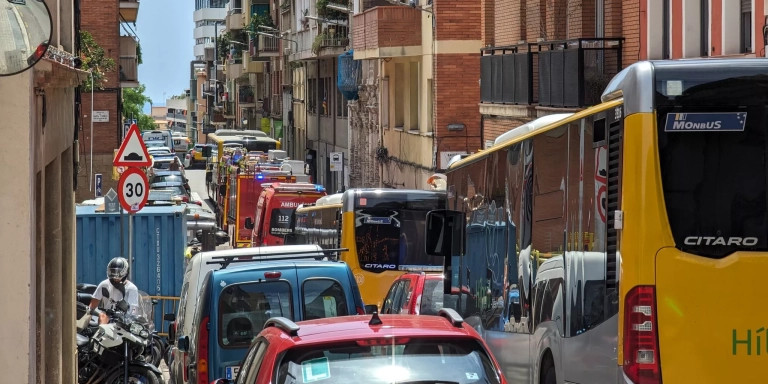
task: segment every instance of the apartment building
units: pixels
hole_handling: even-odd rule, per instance
[[[402,188],[427,188],[426,180],[436,170],[443,169],[452,156],[477,150],[481,145],[480,116],[478,112],[481,38],[480,27],[480,3],[452,0],[404,2],[360,0],[355,3],[353,46],[355,59],[363,61],[360,98],[352,107],[352,155],[354,164],[363,164],[353,176],[353,183],[362,186],[380,186]]]
[[[573,1],[519,0],[515,1],[481,0],[482,14],[481,26],[483,45],[481,64],[481,91],[479,109],[482,116],[483,144],[488,147],[498,135],[543,115],[576,110],[597,103],[606,83],[620,70],[635,61],[653,59],[677,59],[699,57],[764,57],[766,53],[768,2],[761,0],[608,0]]]
[[[5,219],[0,222],[0,241],[3,245],[3,256],[0,260],[0,289],[4,294],[0,338],[5,346],[0,352],[0,369],[9,374],[8,380],[26,383],[72,383],[77,381],[75,345],[75,213],[74,209],[78,167],[83,167],[77,140],[83,140],[79,112],[81,96],[77,88],[87,73],[75,67],[75,59],[78,55],[78,17],[73,1],[45,1],[53,20],[49,51],[31,70],[0,78],[0,107],[3,118],[0,127],[4,139],[0,147],[0,161],[8,167],[0,176],[0,211]]]
[[[102,190],[104,194],[111,188],[117,189],[117,180],[111,179],[114,150],[118,148],[124,135],[127,130],[122,117],[122,89],[139,87],[138,68],[138,41],[131,28],[126,27],[121,34],[121,23],[135,23],[138,15],[139,0],[125,0],[104,3],[98,0],[80,0],[80,15],[81,29],[90,33],[97,44],[104,49],[105,56],[114,60],[117,68],[104,74],[106,80],[102,86],[94,88],[93,92],[83,93],[81,113],[84,128],[79,150],[83,156],[84,165],[78,173],[77,202],[95,197],[94,178],[96,174],[102,174]]]

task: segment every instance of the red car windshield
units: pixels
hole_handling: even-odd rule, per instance
[[[409,338],[401,345],[372,345],[384,339],[378,338],[374,340],[360,340],[349,343],[295,348],[289,351],[277,369],[277,384],[298,383],[342,383],[353,382],[357,384],[374,383],[493,383],[500,383],[500,378],[484,349],[477,341],[469,339],[421,339]]]

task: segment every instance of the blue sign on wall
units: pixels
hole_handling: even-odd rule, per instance
[[[98,197],[102,196],[102,174],[95,174],[95,196]]]
[[[693,132],[716,131],[744,131],[747,114],[746,112],[733,112],[729,113],[668,113],[664,131],[667,132]]]

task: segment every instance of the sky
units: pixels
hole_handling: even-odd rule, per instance
[[[193,49],[194,45],[193,32],[194,26],[193,17],[195,1],[191,0],[149,0],[140,2],[136,26],[128,24],[137,34],[141,45],[143,64],[139,65],[139,81],[146,86],[145,95],[149,96],[155,106],[165,105],[165,100],[171,96],[183,93],[189,86],[189,66],[194,57]],[[150,114],[150,104],[144,106],[144,113]]]

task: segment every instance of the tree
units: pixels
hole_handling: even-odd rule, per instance
[[[80,30],[80,58],[82,62],[82,70],[90,71],[93,75],[93,83],[90,76],[86,76],[82,84],[82,90],[85,92],[92,92],[94,88],[99,89],[103,89],[104,85],[107,81],[106,77],[106,73],[115,70],[115,61],[111,58],[105,56],[105,52],[103,48],[99,46],[91,34],[88,31]]]
[[[151,99],[148,96],[144,95],[145,89],[145,85],[141,84],[138,88],[123,88],[123,106],[122,113],[124,118],[129,119],[136,119],[140,130],[151,130],[156,129],[153,119],[149,116],[143,113],[143,108],[146,103],[152,103]]]

